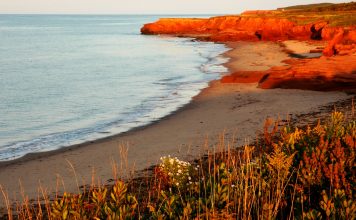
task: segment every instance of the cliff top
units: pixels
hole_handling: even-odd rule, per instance
[[[300,5],[286,7],[276,9],[278,10],[286,10],[313,11],[344,11],[355,10],[356,8],[356,3],[354,2],[351,2],[347,3],[340,3],[336,4],[332,3],[324,3],[314,4]]]
[[[304,25],[310,23],[314,23],[320,21],[324,21],[328,22],[330,27],[349,26],[356,26],[356,16],[354,16],[356,13],[356,2],[350,2],[348,3],[341,3],[337,4],[327,3],[304,5],[293,6],[284,8],[278,8],[277,10],[265,11],[248,11],[241,14],[241,16],[256,17],[264,17],[285,18],[299,25]]]

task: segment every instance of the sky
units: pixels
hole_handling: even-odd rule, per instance
[[[0,0],[0,13],[8,13],[61,14],[238,14],[245,10],[264,9],[273,9],[280,7],[294,5],[327,2],[339,3],[347,1],[345,0],[266,0]]]

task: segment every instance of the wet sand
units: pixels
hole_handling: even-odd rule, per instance
[[[205,153],[207,147],[212,147],[218,139],[217,137],[223,132],[229,137],[233,136],[237,138],[236,144],[240,145],[247,141],[251,141],[256,137],[256,133],[263,128],[264,121],[268,117],[276,117],[285,118],[292,114],[303,114],[317,110],[321,107],[349,97],[345,94],[340,92],[322,92],[278,89],[266,90],[257,88],[257,84],[222,84],[218,81],[214,81],[197,96],[193,98],[192,102],[176,112],[150,125],[132,130],[122,134],[88,143],[77,145],[54,151],[29,155],[13,161],[0,163],[0,183],[12,199],[21,199],[21,187],[31,200],[37,197],[39,186],[51,195],[55,190],[74,192],[78,192],[78,185],[91,184],[93,173],[95,174],[95,182],[100,181],[105,184],[109,179],[113,178],[113,164],[117,164],[119,170],[124,172],[141,170],[157,163],[161,156],[172,155],[184,160],[193,159]],[[279,44],[268,42],[259,42],[253,43],[239,42],[226,44],[233,48],[225,54],[232,59],[226,64],[230,72],[245,70],[264,70],[279,64],[288,57]],[[4,200],[0,197],[0,207]]]

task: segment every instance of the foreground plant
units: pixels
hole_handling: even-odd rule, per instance
[[[19,219],[35,218],[62,219],[355,219],[356,215],[355,188],[355,175],[356,123],[354,118],[346,119],[344,115],[338,112],[334,112],[328,121],[304,129],[292,128],[288,126],[278,130],[276,125],[270,133],[266,128],[264,137],[256,147],[250,146],[215,154],[211,154],[192,163],[186,162],[170,156],[161,158],[161,163],[155,168],[152,176],[147,179],[148,185],[143,189],[144,193],[139,194],[140,189],[135,188],[134,181],[128,184],[118,181],[111,187],[98,187],[79,195],[66,193],[61,197],[51,203],[47,210],[26,204],[18,207]]]
[[[112,187],[110,192],[108,192],[108,188],[100,187],[93,189],[86,199],[83,194],[77,195],[66,194],[61,198],[52,203],[51,216],[54,219],[126,219],[131,219],[136,215],[138,202],[135,197],[127,193],[127,186],[121,181],[117,181]]]
[[[200,182],[197,186],[187,186],[183,189],[174,188],[174,181],[168,177],[160,176],[161,191],[158,197],[150,206],[151,213],[156,219],[173,217],[190,219],[197,218],[205,218],[277,219],[299,218],[310,219],[354,219],[356,215],[355,188],[355,160],[356,124],[354,119],[345,120],[344,115],[338,112],[334,112],[329,120],[324,124],[319,123],[313,127],[308,127],[304,129],[285,127],[277,132],[275,127],[270,134],[265,134],[258,153],[254,147],[246,146],[242,150],[226,155],[226,152],[211,156],[198,163],[203,164],[195,176],[191,174],[193,182]],[[159,167],[166,167],[167,157]],[[165,168],[166,172],[175,170]],[[172,173],[173,179],[176,179]]]

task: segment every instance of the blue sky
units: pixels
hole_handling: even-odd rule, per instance
[[[292,0],[288,1],[280,0],[0,0],[0,13],[52,13],[87,14],[234,14],[239,13],[245,10],[262,9],[273,9],[278,7],[302,4],[329,2],[340,3],[346,1],[338,0]]]

